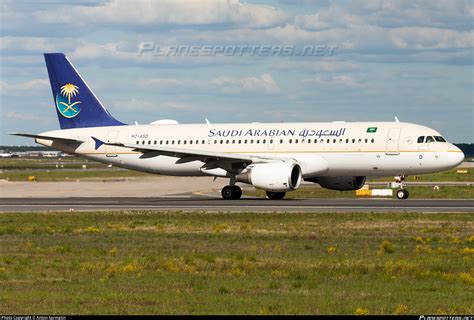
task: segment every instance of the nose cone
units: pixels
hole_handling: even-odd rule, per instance
[[[457,147],[453,145],[452,148],[449,153],[449,160],[448,160],[451,167],[456,167],[464,161],[465,156],[463,152]]]

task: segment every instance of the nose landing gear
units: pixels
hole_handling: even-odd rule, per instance
[[[406,199],[409,197],[409,193],[408,190],[404,189],[404,184],[403,182],[406,177],[407,176],[401,175],[399,176],[395,176],[395,182],[399,183],[400,187],[400,189],[396,191],[396,197],[401,200]]]
[[[409,196],[409,192],[405,189],[398,189],[396,193],[396,197],[399,199],[407,199]]]

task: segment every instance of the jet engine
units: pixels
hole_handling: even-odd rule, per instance
[[[273,192],[285,192],[297,189],[300,185],[302,178],[302,171],[300,165],[294,162],[286,161],[285,162],[265,163],[261,163],[248,166],[244,172],[236,176],[236,181],[251,184],[257,188]]]
[[[308,178],[304,180],[310,182],[319,183],[321,187],[334,190],[346,191],[353,190],[357,190],[361,188],[365,184],[366,178],[365,176],[322,176],[318,177]]]

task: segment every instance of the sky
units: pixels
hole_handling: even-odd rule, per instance
[[[1,0],[0,8],[0,145],[34,145],[30,139],[8,136],[8,132],[38,133],[59,128],[43,56],[44,52],[64,52],[111,114],[122,122],[145,124],[161,119],[174,119],[181,123],[205,123],[206,117],[213,123],[250,122],[392,121],[396,115],[401,121],[422,124],[438,130],[451,142],[474,142],[474,39],[473,35],[474,3],[468,0],[364,0],[334,1],[329,0],[181,1],[116,0],[56,1],[16,1]],[[198,54],[176,54],[176,48],[186,48],[197,47]],[[240,54],[231,54],[236,47],[253,49]],[[300,54],[306,48],[311,54]],[[282,54],[281,47],[288,49]],[[231,51],[219,52],[223,48]]]

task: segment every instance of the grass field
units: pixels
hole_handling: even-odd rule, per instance
[[[474,182],[474,168],[466,168],[460,170],[467,170],[467,173],[457,173],[457,171],[461,169],[456,168],[442,172],[429,174],[412,176],[408,176],[405,181],[408,182],[456,182],[456,181],[460,182],[465,181],[470,182]],[[372,181],[382,181],[393,182],[393,177],[390,177],[382,179],[375,179]]]
[[[0,169],[11,170],[20,170],[43,169],[56,169],[57,164],[59,168],[72,169],[80,169],[85,164],[89,168],[106,168],[106,164],[105,164],[76,157],[65,157],[63,158],[39,158],[35,159],[31,158],[6,158],[0,159]]]
[[[410,194],[410,199],[474,199],[474,186],[440,186],[438,190],[436,190],[429,186],[410,186],[406,188],[408,189]],[[303,186],[295,191],[289,192],[286,194],[285,198],[295,199],[316,198],[361,198],[357,196],[355,191],[338,191],[317,187]],[[261,190],[244,189],[243,194],[247,196],[253,196],[261,198],[265,198],[265,192]],[[393,196],[395,199],[395,190]]]
[[[469,214],[366,213],[230,213],[92,212],[86,213],[61,212],[57,213],[0,213],[0,314],[305,314],[474,314],[474,216]]]
[[[0,174],[0,179],[6,179],[10,181],[28,181],[29,176],[34,176],[38,182],[53,181],[65,181],[69,180],[73,181],[80,180],[88,180],[115,179],[131,177],[137,177],[154,176],[150,174],[129,170],[102,169],[104,170],[89,169],[84,170],[39,170],[37,171],[25,170],[5,171]]]

